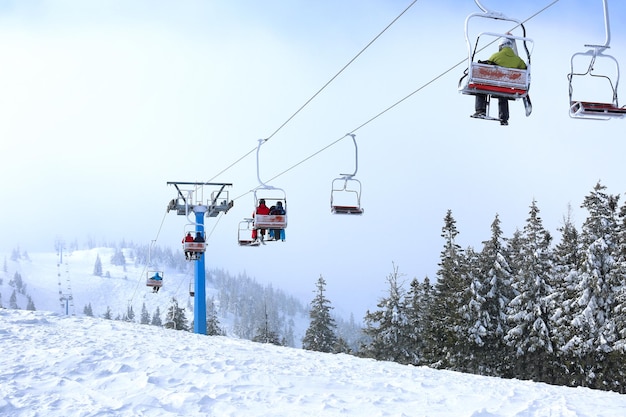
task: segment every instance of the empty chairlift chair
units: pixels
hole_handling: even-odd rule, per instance
[[[358,179],[354,178],[358,170],[358,148],[354,134],[347,134],[346,137],[350,136],[353,142],[355,151],[355,171],[351,174],[339,174],[342,176],[332,181],[330,201],[331,213],[334,214],[361,215],[364,211],[361,205],[361,195],[362,187],[361,183]]]
[[[580,119],[609,120],[615,118],[622,118],[626,116],[626,107],[620,107],[618,100],[618,89],[620,73],[619,62],[611,55],[604,53],[610,46],[610,32],[609,17],[607,1],[603,0],[606,37],[604,45],[587,44],[584,46],[591,49],[573,54],[571,61],[571,69],[568,75],[569,87],[569,117]],[[589,64],[582,66],[583,70],[579,71],[576,65],[582,61]],[[580,91],[580,86],[586,86],[587,89],[582,95]],[[577,87],[577,95],[574,94],[574,83]],[[587,100],[580,99],[581,95]]]

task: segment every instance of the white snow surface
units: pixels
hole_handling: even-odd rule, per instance
[[[64,316],[49,312],[0,309],[0,416],[25,416],[218,416],[222,417],[295,416],[429,416],[482,417],[505,416],[626,416],[626,396],[614,393],[471,375],[358,358],[347,355],[336,355],[268,345],[224,337],[212,337],[146,325],[97,318]]]

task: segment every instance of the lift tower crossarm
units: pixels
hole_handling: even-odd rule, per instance
[[[223,193],[225,187],[232,186],[232,183],[202,182],[169,181],[166,185],[174,185],[178,193],[179,198],[171,200],[168,206],[168,212],[171,210],[176,210],[179,215],[187,215],[194,209],[194,205],[193,201],[188,201],[191,197],[194,191],[188,190],[186,196],[179,186],[194,186],[196,192],[204,186],[211,186],[220,187],[218,191],[212,194],[210,206],[206,205],[206,215],[209,217],[215,217],[221,212],[225,213],[234,205],[232,201],[228,202],[228,196],[227,194],[223,204],[217,205],[216,202]],[[200,205],[205,205],[201,203]]]
[[[167,182],[167,185],[202,185],[221,186],[232,186],[232,183],[223,183],[203,182],[179,182],[173,181],[175,182]]]

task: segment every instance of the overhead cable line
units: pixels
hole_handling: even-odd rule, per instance
[[[269,182],[279,177],[300,165],[329,148],[336,144],[346,137],[354,133],[370,123],[408,99],[428,86],[441,78],[467,61],[467,57],[460,61],[449,68],[407,95],[383,110],[352,130],[347,134],[334,141],[317,151],[272,177],[266,182]],[[510,29],[511,31],[523,24],[531,20],[561,0],[555,0],[517,25]],[[238,199],[251,192],[249,191],[233,199]]]
[[[396,17],[377,35],[346,64],[328,81],[299,108],[268,137],[262,140],[265,142],[271,139],[312,101],[342,73],[379,38],[402,16],[419,0],[414,0]],[[258,149],[256,146],[241,157],[208,180],[210,182],[240,162],[245,158]]]
[[[264,141],[267,141],[270,139],[287,124],[302,110],[329,85],[349,66],[362,54],[385,32],[405,13],[419,0],[413,0],[411,4],[410,4],[377,35],[360,51],[342,68],[308,100],[291,116],[277,129]]]
[[[130,304],[133,300],[138,290],[140,284],[144,279],[147,270],[151,261],[152,250],[157,241],[163,227],[165,219],[168,213],[166,209],[163,217],[155,237],[151,242],[149,249],[149,258],[141,273],[141,274],[134,291],[129,301]]]

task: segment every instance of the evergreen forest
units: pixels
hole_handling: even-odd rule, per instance
[[[407,288],[396,265],[387,278],[388,292],[377,304],[378,310],[366,312],[364,332],[368,337],[359,350],[359,355],[375,359],[497,377],[524,379],[566,386],[580,386],[626,393],[625,351],[626,343],[626,204],[619,206],[619,195],[608,194],[605,186],[598,182],[581,204],[588,214],[579,230],[568,213],[558,231],[560,235],[555,241],[543,225],[537,202],[533,200],[523,229],[518,229],[509,237],[504,237],[498,215],[492,221],[490,238],[482,243],[480,251],[470,247],[463,249],[456,242],[459,232],[451,210],[445,216],[441,236],[444,242],[435,282],[411,280]]]

